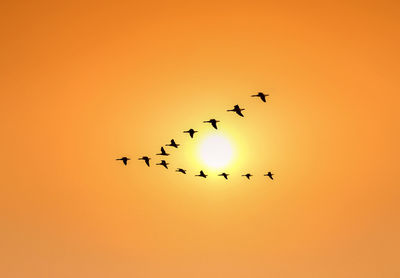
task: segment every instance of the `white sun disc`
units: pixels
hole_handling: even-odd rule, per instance
[[[200,146],[200,154],[201,158],[206,165],[215,168],[220,168],[226,166],[230,161],[232,159],[233,153],[231,145],[228,139],[220,134],[214,134],[209,136],[204,139]]]

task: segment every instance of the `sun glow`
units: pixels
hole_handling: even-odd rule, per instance
[[[218,169],[223,167],[227,165],[231,160],[233,156],[233,150],[231,145],[228,139],[222,135],[218,134],[213,134],[206,137],[200,145],[199,152],[201,158],[206,165],[210,167]]]

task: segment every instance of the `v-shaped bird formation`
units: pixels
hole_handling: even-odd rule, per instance
[[[228,112],[235,112],[239,117],[244,117],[242,111],[246,110],[240,107],[237,103],[232,109],[225,110]],[[262,102],[266,102],[266,97],[270,96],[262,92],[256,92],[258,93],[250,96],[259,98]],[[221,122],[216,119],[210,119],[202,123],[209,123],[214,129],[218,129],[217,123]],[[191,128],[182,132],[185,133],[189,133],[190,138],[194,139],[195,133],[199,132]],[[139,160],[143,160],[148,167],[150,167],[150,156],[143,156],[137,159]],[[154,165],[162,166],[166,169],[170,169],[168,167],[169,163],[163,159],[159,162]],[[169,144],[164,145],[173,148],[177,148],[181,145],[176,143],[174,139],[171,139]],[[163,157],[171,155],[161,146],[160,153],[155,154]],[[122,161],[125,166],[127,166],[128,162],[131,158],[123,157],[115,159]],[[205,174],[203,170],[200,170],[199,174],[193,175],[197,177],[207,178],[208,174]],[[274,174],[270,171],[263,175],[272,180],[274,179],[273,176]],[[223,177],[227,181],[230,174],[224,172],[217,175]],[[180,168],[178,168],[174,171],[183,174],[187,174],[187,170]],[[253,175],[250,173],[240,175],[250,180]]]

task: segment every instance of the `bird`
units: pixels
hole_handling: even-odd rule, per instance
[[[190,129],[186,131],[182,131],[185,133],[189,133],[190,137],[193,138],[194,133],[199,132],[192,129]]]
[[[173,139],[170,140],[171,143],[170,144],[166,144],[166,146],[170,146],[172,147],[179,148],[177,147],[181,144],[176,144],[175,140]]]
[[[244,116],[241,111],[245,110],[246,109],[242,109],[238,106],[240,105],[235,105],[233,109],[229,110],[227,110],[228,112],[233,111],[231,112],[236,112],[239,116],[244,117]]]
[[[265,94],[262,92],[257,92],[259,93],[255,95],[251,95],[251,97],[258,97],[264,102],[266,102],[266,98],[264,97],[269,96],[269,94]]]
[[[226,179],[228,179],[228,175],[230,174],[222,173],[217,176],[222,176]]]
[[[125,157],[121,157],[123,158],[119,158],[115,160],[120,160],[125,164],[123,165],[127,165],[127,161],[131,159],[126,157]]]
[[[217,122],[221,122],[220,121],[215,119],[211,119],[207,121],[202,122],[205,123],[211,123],[212,126],[216,129],[217,129]]]
[[[250,178],[252,175],[248,173],[244,175],[241,176],[245,176],[247,179],[251,179]]]
[[[144,160],[148,167],[150,166],[149,161],[151,158],[147,157],[148,156],[144,156],[138,159],[140,160]]]
[[[175,171],[178,172],[180,172],[184,174],[186,174],[186,170],[182,169],[183,168],[179,168]]]
[[[168,156],[169,154],[165,152],[164,148],[162,146],[161,149],[161,153],[155,154],[158,155]]]
[[[207,175],[201,170],[199,175],[194,175],[197,176],[205,178],[209,175]]]
[[[170,164],[168,163],[164,160],[161,160],[161,163],[157,163],[156,165],[161,165],[165,167],[167,169],[169,168],[166,166]]]
[[[273,174],[269,171],[268,173],[263,176],[268,176],[269,178],[273,180],[273,175],[275,174]]]

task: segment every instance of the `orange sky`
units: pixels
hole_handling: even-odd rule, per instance
[[[0,5],[1,50],[0,55],[1,178],[0,197],[0,277],[231,277],[400,277],[399,158],[399,6],[398,1],[270,1],[125,1],[75,1],[48,1],[4,1]],[[146,154],[154,156],[160,146],[175,137],[182,145],[197,144],[180,132],[192,126],[204,133],[211,129],[200,122],[218,116],[228,135],[237,146],[238,156],[229,169],[233,178],[227,182],[214,175],[205,180],[154,167],[147,168],[137,157]],[[195,171],[200,170],[199,157],[178,156],[170,162]],[[238,103],[247,108],[244,120],[224,111]],[[259,90],[271,93],[270,102],[263,104],[248,96]],[[246,166],[258,176],[249,182],[237,177]],[[133,158],[127,168],[113,159],[123,155]],[[266,181],[261,174],[270,169],[277,175],[275,181]]]

